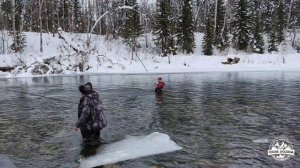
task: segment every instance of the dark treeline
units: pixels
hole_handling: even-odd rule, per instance
[[[189,54],[194,52],[195,44],[194,32],[204,32],[203,45],[203,51],[205,55],[212,55],[214,51],[225,51],[230,47],[247,52],[254,53],[262,53],[278,51],[280,45],[286,45],[286,41],[290,41],[292,46],[299,49],[299,39],[296,35],[300,27],[300,0],[189,0],[158,0],[154,3],[149,3],[148,0],[86,0],[0,0],[0,35],[3,30],[8,30],[14,42],[9,47],[15,52],[22,52],[22,48],[26,43],[26,38],[23,32],[40,32],[41,52],[43,51],[42,44],[42,33],[49,33],[56,34],[59,28],[66,32],[83,33],[89,33],[100,16],[105,15],[96,26],[93,30],[94,34],[106,36],[107,40],[122,37],[124,41],[131,48],[133,54],[140,46],[137,39],[148,33],[152,33],[155,37],[156,51],[164,56],[180,52]],[[0,44],[4,45],[5,36],[1,35]],[[263,39],[267,37],[268,41]]]

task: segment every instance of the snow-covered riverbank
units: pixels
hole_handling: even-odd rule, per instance
[[[173,56],[171,59],[171,64],[168,64],[168,58],[157,58],[155,63],[151,60],[144,60],[143,63],[145,64],[146,70],[143,66],[140,61],[129,62],[122,62],[122,67],[118,66],[113,67],[110,65],[102,65],[102,66],[95,64],[91,61],[91,68],[85,72],[77,72],[65,70],[61,75],[69,75],[92,74],[136,74],[159,73],[179,73],[200,72],[223,71],[300,71],[300,55],[287,55],[289,56],[273,55],[264,56],[258,55],[243,55],[245,56],[240,56],[241,60],[238,64],[229,65],[225,65],[221,63],[227,59],[227,57],[219,56],[208,57],[200,56]],[[30,72],[26,73],[14,74],[5,72],[0,73],[0,77],[21,77],[42,76],[46,75],[32,75]],[[45,74],[48,75],[56,75],[54,74]]]
[[[94,49],[88,57],[88,69],[83,72],[79,72],[78,62],[81,60],[81,56],[77,54],[70,46],[76,47],[80,51],[86,50],[84,43],[86,39],[86,34],[73,34],[63,33],[65,40],[59,39],[57,33],[54,38],[51,34],[43,34],[44,42],[44,49],[43,53],[39,53],[39,34],[35,33],[26,33],[27,39],[27,45],[23,54],[19,55],[13,54],[0,54],[0,66],[12,66],[16,67],[15,71],[11,73],[0,73],[0,77],[24,77],[40,75],[39,73],[44,75],[63,74],[92,74],[96,73],[103,74],[123,74],[156,73],[181,73],[198,72],[221,71],[300,71],[300,54],[287,46],[283,52],[272,54],[248,54],[235,51],[231,49],[225,54],[220,54],[213,56],[204,56],[201,48],[202,34],[196,34],[196,41],[197,43],[194,54],[188,55],[179,54],[170,56],[170,65],[167,57],[162,57],[152,51],[154,47],[150,34],[147,38],[148,42],[146,48],[146,37],[140,38],[141,48],[137,54],[138,56],[134,55],[134,60],[131,60],[131,53],[129,48],[123,44],[122,40],[115,40],[109,41],[101,36],[93,36],[91,47]],[[230,65],[220,63],[226,62],[228,58],[233,58],[236,57],[240,58],[239,63]],[[42,71],[37,73],[33,73],[37,66],[41,66]]]

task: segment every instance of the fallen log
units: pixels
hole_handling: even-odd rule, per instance
[[[236,57],[232,58],[227,58],[227,62],[220,62],[223,64],[229,64],[229,65],[233,64],[237,64],[240,60],[240,58]]]
[[[13,68],[15,67],[10,67],[6,66],[8,67],[0,67],[0,71],[5,72],[10,72],[15,69]]]

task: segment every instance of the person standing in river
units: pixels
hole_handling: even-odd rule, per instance
[[[95,140],[100,138],[100,132],[105,126],[106,128],[107,122],[105,116],[103,112],[103,106],[99,96],[98,92],[94,91],[91,83],[89,81],[87,84],[81,85],[79,87],[79,91],[81,92],[82,96],[79,103],[78,108],[78,120],[75,125],[77,130],[79,127],[80,129],[83,140],[90,140],[94,139]]]
[[[164,83],[161,77],[158,78],[158,83],[155,84],[155,90],[156,94],[162,94],[163,89],[165,84]]]

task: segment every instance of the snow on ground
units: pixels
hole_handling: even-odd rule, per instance
[[[92,51],[89,55],[89,59],[87,64],[90,68],[83,73],[148,73],[179,73],[211,71],[294,71],[300,71],[300,54],[287,46],[282,52],[273,54],[266,53],[262,55],[258,54],[249,54],[230,49],[229,51],[212,56],[204,56],[201,48],[203,34],[197,32],[196,37],[196,44],[195,53],[191,55],[178,54],[170,56],[171,64],[168,63],[168,57],[162,57],[152,51],[154,47],[151,34],[140,38],[141,47],[136,57],[134,54],[134,60],[131,59],[132,54],[129,48],[123,43],[121,39],[115,40],[106,40],[104,36],[99,36],[93,35],[91,39],[91,45]],[[78,64],[83,57],[79,55],[69,46],[72,46],[81,51],[87,51],[85,44],[87,38],[86,34],[63,33],[64,40],[58,38],[58,34],[54,35],[43,33],[43,52],[39,52],[39,33],[26,33],[27,41],[27,46],[22,54],[0,54],[0,66],[17,66],[22,67],[27,66],[27,70],[20,70],[11,74],[4,73],[0,73],[0,77],[16,77],[32,76],[32,70],[37,62],[42,63],[44,59],[56,57],[49,70],[45,75],[56,74],[79,74]],[[238,56],[240,60],[239,64],[229,65],[221,64],[229,58],[233,58]],[[151,47],[146,48],[146,40]]]

